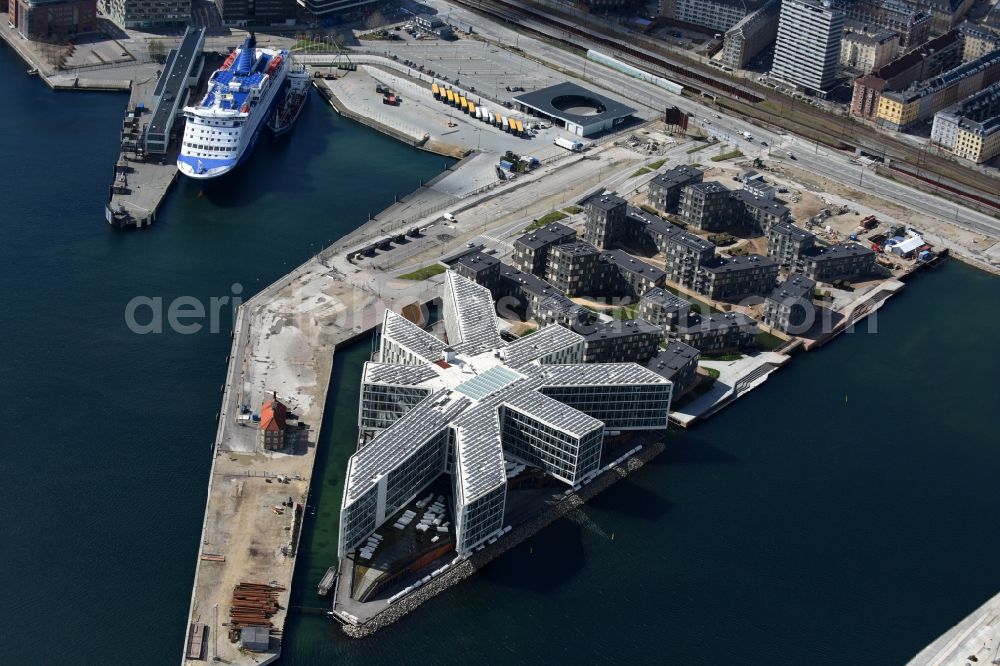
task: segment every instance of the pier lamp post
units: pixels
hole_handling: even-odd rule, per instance
[[[218,650],[218,602],[214,606],[214,619],[213,638],[214,642],[213,653],[214,651],[213,661],[219,661]]]

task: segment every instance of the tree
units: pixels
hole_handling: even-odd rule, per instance
[[[150,59],[159,62],[163,61],[165,54],[165,50],[161,41],[157,39],[150,39],[148,42],[148,50]]]
[[[380,11],[376,10],[369,15],[365,20],[365,27],[370,30],[373,30],[380,27],[385,23],[385,19]]]

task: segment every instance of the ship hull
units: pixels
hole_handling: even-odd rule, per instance
[[[205,98],[196,106],[186,107],[184,111],[186,119],[183,143],[177,161],[178,172],[189,178],[202,181],[218,178],[235,170],[249,159],[265,127],[284,97],[288,72],[288,52],[256,48],[252,32],[241,48],[234,51],[222,66],[211,77]]]

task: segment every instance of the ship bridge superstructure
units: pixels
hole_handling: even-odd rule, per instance
[[[507,482],[507,462],[534,467],[572,487],[599,468],[606,430],[667,429],[672,382],[636,363],[583,364],[584,337],[560,325],[551,325],[507,345],[501,338],[490,291],[451,271],[445,273],[443,313],[447,342],[391,311],[385,313],[378,352],[364,367],[358,421],[365,443],[350,459],[341,512],[339,551],[342,556],[359,546],[377,529],[442,474],[450,475],[455,504],[455,540],[458,553],[467,553],[503,529]]]

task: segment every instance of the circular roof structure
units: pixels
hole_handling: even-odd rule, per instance
[[[582,116],[594,116],[605,112],[607,107],[598,99],[588,95],[570,94],[568,95],[559,95],[551,100],[551,106],[558,110],[571,115]]]
[[[625,118],[634,113],[635,109],[613,99],[570,82],[566,82],[513,97],[515,102],[544,116],[555,118],[582,126],[592,126],[596,124]]]

